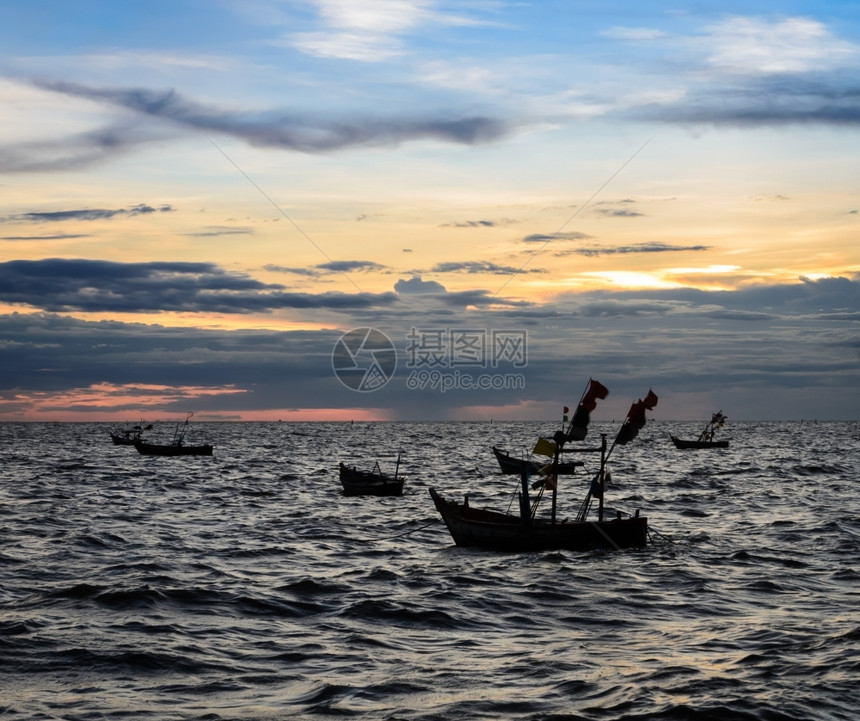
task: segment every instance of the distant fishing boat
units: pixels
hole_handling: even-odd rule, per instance
[[[670,434],[671,439],[676,448],[682,449],[729,448],[729,440],[715,440],[714,438],[716,431],[724,426],[727,418],[721,411],[715,413],[702,431],[697,439],[693,440],[684,440]]]
[[[130,446],[134,445],[134,441],[141,439],[144,430],[151,430],[153,427],[151,423],[145,426],[140,425],[136,425],[130,428],[123,430],[118,433],[110,432],[111,439],[114,445],[125,445]]]
[[[187,456],[191,455],[202,456],[212,456],[214,448],[209,444],[190,446],[183,445],[181,442],[168,444],[156,444],[150,443],[140,440],[136,440],[133,444],[137,450],[142,455],[169,456]]]
[[[429,490],[432,499],[456,545],[502,551],[535,551],[560,549],[577,551],[605,548],[621,549],[646,546],[648,539],[648,520],[637,512],[624,518],[619,511],[612,519],[605,518],[604,499],[608,473],[606,463],[615,445],[624,445],[635,437],[645,422],[645,410],[653,409],[658,398],[651,390],[645,400],[634,403],[611,448],[607,451],[606,434],[602,434],[601,447],[568,449],[563,446],[571,440],[583,440],[587,426],[587,415],[595,406],[595,397],[588,394],[594,387],[591,383],[580,404],[586,416],[579,415],[578,425],[571,424],[566,431],[559,430],[552,439],[539,439],[540,453],[552,453],[552,463],[538,480],[530,484],[528,468],[523,470],[518,491],[520,512],[516,514],[471,507],[467,495],[462,503],[446,499],[433,488]],[[600,453],[600,467],[592,480],[586,497],[573,521],[557,520],[557,497],[559,456],[564,452]],[[547,489],[551,491],[551,514],[549,519],[537,516],[538,507]],[[599,499],[598,516],[596,520],[587,519],[594,497]],[[530,491],[538,491],[538,497],[532,502]]]
[[[179,456],[213,456],[213,448],[212,444],[190,445],[185,445],[184,440],[188,427],[189,421],[193,414],[189,413],[180,432],[178,425],[171,443],[167,444],[150,443],[138,438],[132,442],[140,455],[166,456],[170,457]]]

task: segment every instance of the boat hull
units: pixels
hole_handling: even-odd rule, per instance
[[[212,456],[213,452],[213,446],[208,444],[193,446],[152,444],[141,441],[135,441],[134,445],[138,452],[142,455],[165,456],[169,457],[182,456]]]
[[[431,488],[430,494],[456,545],[502,551],[528,551],[561,550],[583,551],[604,548],[617,549],[643,547],[647,545],[647,517],[637,517],[607,521],[584,521],[552,523],[535,520],[528,524],[523,524],[520,518],[492,511],[472,508],[467,505],[447,500]]]
[[[684,440],[671,435],[671,439],[676,448],[681,449],[697,449],[720,448],[729,448],[729,441],[725,440],[715,441]]]
[[[524,467],[531,473],[535,473],[544,465],[548,465],[550,463],[549,459],[546,464],[541,464],[538,462],[521,459],[511,456],[503,450],[494,446],[492,449],[503,474],[514,475],[521,475]],[[557,475],[571,475],[575,473],[575,469],[583,467],[583,462],[558,463],[557,470]]]
[[[130,446],[134,445],[135,439],[132,437],[110,433],[110,436],[114,445],[125,445]]]
[[[353,467],[349,467],[340,462],[339,472],[344,495],[351,496],[369,495],[380,496],[398,496],[402,495],[405,478],[393,478],[384,474],[361,471]]]

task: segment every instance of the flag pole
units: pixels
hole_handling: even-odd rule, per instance
[[[590,377],[586,385],[586,387],[583,391],[571,417],[568,424],[565,434],[569,436],[572,430],[573,422],[576,417],[576,413],[583,400],[591,387],[592,381],[593,379]]]

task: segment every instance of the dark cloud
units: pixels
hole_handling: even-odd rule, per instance
[[[502,266],[486,261],[467,261],[463,262],[446,262],[440,263],[433,267],[433,272],[444,273],[462,272],[472,274],[513,275],[519,273],[544,273],[547,271],[539,269],[527,270],[521,267],[507,266]]]
[[[19,142],[11,146],[0,146],[0,171],[10,173],[64,171],[82,169],[122,154],[136,146],[164,138],[151,133],[142,132],[136,125],[119,125],[45,141]]]
[[[835,277],[816,279],[799,278],[797,283],[777,285],[760,285],[744,287],[731,291],[710,291],[688,288],[608,292],[596,291],[576,297],[576,304],[611,298],[615,302],[620,302],[619,309],[633,300],[639,302],[657,302],[674,304],[676,308],[696,308],[709,314],[721,313],[740,314],[733,317],[746,320],[782,317],[815,317],[825,313],[830,319],[843,318],[850,321],[860,307],[860,273],[850,277]]]
[[[401,279],[396,282],[394,287],[396,292],[402,294],[418,295],[433,294],[442,294],[446,293],[445,287],[436,281],[425,281],[419,276],[414,276],[407,280]]]
[[[265,284],[241,273],[229,273],[212,263],[171,262],[125,263],[93,260],[48,259],[39,261],[19,260],[0,263],[0,302],[25,305],[55,312],[79,311],[90,312],[148,312],[171,311],[233,313],[268,312],[278,308],[334,309],[348,310],[390,304],[398,298],[395,293],[372,294],[367,293],[349,294],[335,292],[316,294],[289,292],[280,284]]]
[[[644,214],[640,212],[624,209],[597,208],[594,212],[603,215],[611,217],[627,218],[638,217],[642,217]]]
[[[173,211],[172,205],[164,205],[157,207],[145,204],[139,204],[130,208],[108,209],[81,209],[44,212],[32,211],[2,219],[8,222],[36,222],[91,221],[109,219],[119,216],[135,216],[169,212]]]
[[[592,257],[604,255],[615,255],[650,253],[675,252],[692,251],[696,252],[709,250],[711,246],[698,245],[684,246],[678,246],[660,243],[644,243],[627,246],[581,248],[565,251],[560,251],[554,254],[559,257],[575,254]]]
[[[809,417],[855,418],[860,379],[857,373],[860,277],[804,279],[792,284],[717,292],[682,289],[567,294],[546,305],[507,303],[482,290],[447,294],[439,284],[416,277],[398,282],[405,294],[399,307],[381,304],[365,309],[345,309],[347,322],[340,331],[209,330],[112,321],[88,322],[46,313],[0,315],[0,346],[3,350],[4,373],[0,375],[0,411],[18,408],[29,394],[43,397],[100,384],[117,384],[123,397],[122,384],[151,384],[178,389],[155,412],[186,411],[180,392],[182,385],[211,388],[212,394],[194,399],[198,411],[264,410],[282,408],[384,407],[400,418],[455,418],[459,409],[475,406],[574,402],[584,379],[594,375],[611,388],[611,396],[601,407],[600,419],[623,417],[631,401],[652,386],[661,399],[657,419],[673,418],[686,394],[695,399],[698,414],[702,403],[717,403],[737,419]],[[465,390],[447,394],[408,387],[407,347],[409,328],[433,332],[527,329],[528,357],[524,388],[514,391]],[[332,372],[331,353],[340,335],[351,327],[369,326],[386,333],[398,349],[398,371],[388,386],[370,396],[355,393],[341,385]],[[185,275],[192,269],[183,264],[162,264],[163,273]],[[217,267],[195,263],[195,273],[219,275]],[[409,296],[403,289],[425,290],[432,286],[437,294]],[[508,372],[511,368],[487,366],[481,372]],[[137,401],[131,400],[127,408],[138,413]]]
[[[211,237],[217,237],[235,235],[252,235],[255,231],[251,228],[236,228],[225,227],[221,228],[214,228],[207,230],[184,234],[188,237],[196,237],[200,238]]]
[[[317,269],[334,273],[345,273],[359,271],[376,271],[385,269],[385,266],[371,261],[351,260],[346,261],[332,261],[315,266]]]
[[[470,145],[488,142],[503,136],[509,129],[503,122],[488,117],[476,116],[451,119],[411,118],[368,119],[346,122],[309,118],[304,115],[275,112],[256,114],[231,112],[193,101],[173,90],[160,91],[138,88],[102,88],[61,81],[35,81],[35,85],[43,89],[114,106],[142,115],[173,123],[186,129],[222,134],[238,138],[256,146],[281,148],[309,153],[325,152],[358,146],[375,146],[394,145],[411,140],[432,139]],[[119,147],[124,142],[118,132],[116,142]]]
[[[589,239],[593,236],[577,231],[566,232],[553,234],[531,234],[522,239],[524,243],[545,243],[558,240],[580,240]]]
[[[0,237],[0,240],[11,241],[45,241],[64,240],[86,238],[93,237],[88,234],[56,234],[54,235],[26,236],[6,236]]]
[[[846,126],[860,126],[860,86],[855,79],[835,76],[829,79],[809,74],[778,73],[763,78],[747,79],[730,84],[701,86],[693,89],[678,102],[647,106],[632,110],[628,114],[637,118],[675,124],[691,123],[717,125],[752,126],[803,124]]]
[[[331,261],[310,267],[296,267],[268,264],[263,268],[268,271],[316,278],[320,278],[327,275],[360,272],[382,271],[386,270],[386,266],[372,261],[352,260],[345,261]]]
[[[495,221],[485,220],[480,220],[474,221],[466,221],[442,224],[441,227],[471,228],[482,227],[494,227],[499,224]]]
[[[0,315],[0,336],[3,340],[4,373],[0,375],[0,401],[14,398],[20,389],[37,389],[41,393],[51,393],[103,384],[140,384],[209,387],[215,391],[210,399],[196,399],[195,406],[199,408],[209,402],[223,409],[237,403],[241,407],[264,408],[271,403],[284,408],[294,403],[287,397],[300,388],[319,396],[321,405],[332,405],[331,396],[341,388],[331,372],[331,352],[340,333],[336,331],[209,330],[164,327],[160,325],[111,321],[92,322],[45,313]],[[187,409],[187,402],[177,397],[177,409],[168,404],[160,408],[161,412]],[[140,405],[133,399],[128,407],[135,410]],[[217,388],[225,388],[228,393],[218,396]],[[229,392],[236,389],[247,391],[238,395]]]
[[[315,278],[319,277],[320,275],[319,271],[313,268],[284,266],[273,264],[268,264],[263,266],[264,270],[271,272],[297,275]]]

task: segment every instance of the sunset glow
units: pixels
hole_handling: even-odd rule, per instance
[[[574,398],[587,378],[599,375],[621,404],[659,386],[663,418],[697,415],[721,404],[734,417],[856,418],[860,268],[856,78],[860,56],[857,22],[839,3],[808,3],[777,14],[768,4],[735,11],[665,5],[403,2],[262,2],[206,6],[185,2],[67,4],[49,0],[38,15],[17,2],[0,9],[0,188],[0,350],[3,361],[0,420],[109,420],[195,411],[195,418],[272,420],[544,417]],[[338,366],[335,350],[341,335],[368,327],[389,338],[398,358],[370,387],[350,388],[354,373]],[[494,357],[493,341],[516,330],[527,347],[516,359]],[[479,388],[491,375],[517,377],[519,389]],[[444,338],[435,355],[416,355],[416,334],[424,346]],[[433,364],[445,383],[415,375]],[[375,349],[355,349],[357,361],[373,363]]]

